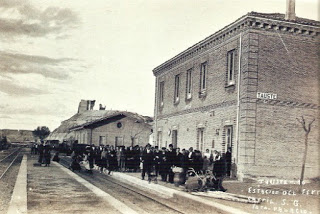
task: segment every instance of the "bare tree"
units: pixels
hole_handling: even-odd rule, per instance
[[[311,122],[307,125],[304,117],[302,115],[300,121],[297,117],[298,122],[301,124],[303,129],[304,129],[305,133],[305,148],[303,156],[302,168],[301,173],[300,180],[300,184],[301,186],[304,178],[305,166],[307,154],[308,146],[308,136],[311,130],[311,126],[312,124],[315,120],[315,118],[313,118]]]
[[[132,131],[130,138],[131,138],[131,145],[134,146],[134,140],[138,135],[144,131],[143,129],[138,132],[134,134],[133,133]]]

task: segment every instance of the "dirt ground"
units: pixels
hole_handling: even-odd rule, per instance
[[[223,186],[229,190],[227,192],[244,195],[257,198],[261,198],[262,202],[256,205],[250,204],[246,204],[235,202],[220,200],[221,203],[235,207],[240,208],[248,212],[253,213],[278,213],[301,214],[316,214],[320,213],[320,184],[319,180],[301,186],[303,187],[301,192],[301,187],[297,184],[291,184],[271,185],[264,182],[261,183],[257,182],[225,182]]]
[[[64,213],[83,213],[87,214],[106,213],[120,213],[84,186],[62,171],[57,166],[51,165],[50,167],[38,166],[32,166],[36,159],[28,158],[28,213],[32,214],[51,213],[49,214]]]
[[[215,199],[207,197],[202,197],[205,199],[214,201],[229,206],[231,206],[250,213],[269,214],[279,213],[298,214],[316,214],[320,213],[320,180],[315,180],[302,186],[303,193],[300,191],[300,187],[298,184],[286,184],[276,185],[268,183],[269,179],[264,180],[264,182],[251,181],[243,182],[239,182],[235,180],[226,180],[223,185],[227,190],[228,193],[239,194],[257,198],[261,198],[262,202],[256,205],[243,203],[220,199]],[[179,190],[184,190],[183,186],[176,187],[172,184],[159,181],[159,184],[165,186]],[[140,178],[140,173],[125,173],[135,177]],[[272,181],[282,183],[286,181],[270,179]],[[286,182],[290,183],[290,181]]]

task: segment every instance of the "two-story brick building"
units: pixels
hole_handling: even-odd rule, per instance
[[[155,139],[158,146],[166,146],[171,143],[176,147],[187,148],[191,147],[203,151],[207,149],[215,149],[224,153],[229,146],[232,150],[232,161],[235,166],[233,174],[240,178],[258,176],[273,176],[294,179],[300,176],[304,147],[304,131],[297,119],[303,115],[308,121],[315,118],[309,137],[309,145],[306,168],[306,178],[319,176],[319,42],[320,22],[297,17],[293,14],[266,14],[251,12],[241,17],[237,20],[155,68],[153,72],[156,78],[154,123]]]

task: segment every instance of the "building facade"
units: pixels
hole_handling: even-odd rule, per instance
[[[172,143],[176,147],[188,149],[190,147],[203,151],[207,149],[220,151],[224,154],[230,147],[232,154],[233,169],[232,174],[240,179],[248,177],[265,176],[273,176],[294,179],[300,176],[304,147],[304,139],[305,133],[297,118],[303,117],[308,121],[315,119],[309,137],[309,143],[305,176],[309,178],[319,176],[319,40],[320,22],[296,17],[292,20],[285,19],[285,14],[266,14],[251,12],[155,68],[153,72],[156,77],[154,131],[156,143],[160,146],[167,146]]]
[[[78,107],[78,112],[67,120],[62,121],[60,126],[55,129],[45,140],[57,145],[64,143],[71,145],[76,140],[80,143],[84,144],[103,145],[125,146],[138,145],[145,146],[153,136],[152,124],[153,118],[147,116],[143,116],[136,113],[124,111],[112,110],[107,110],[100,104],[99,110],[94,110],[95,100],[81,100]]]
[[[128,112],[117,112],[96,120],[76,126],[71,128],[70,131],[74,133],[75,138],[80,144],[101,145],[112,145],[116,147],[121,146],[129,147],[130,146],[144,146],[149,143],[150,136],[153,134],[152,125],[148,124],[153,121],[151,118]]]

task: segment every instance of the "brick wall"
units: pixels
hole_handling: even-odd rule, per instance
[[[232,155],[237,164],[239,176],[273,176],[289,178],[297,178],[301,165],[301,154],[303,139],[303,132],[295,118],[304,115],[312,116],[317,118],[310,137],[310,145],[306,173],[307,178],[319,176],[319,143],[319,75],[319,53],[317,39],[319,34],[310,26],[297,26],[305,29],[295,28],[294,23],[280,22],[253,19],[232,29],[232,32],[226,33],[210,42],[210,37],[206,40],[209,44],[207,49],[203,50],[195,46],[170,60],[154,70],[156,77],[155,124],[156,141],[159,137],[157,133],[162,132],[162,146],[168,146],[172,141],[172,130],[178,130],[178,147],[182,148],[197,147],[198,135],[198,129],[203,128],[205,148],[212,148],[212,141],[216,150],[223,151],[223,146],[225,142],[225,127],[230,125],[234,127],[233,143],[235,147]],[[235,85],[231,87],[226,87],[227,57],[227,52],[233,49],[236,51],[235,59]],[[240,98],[239,133],[239,144],[235,143],[237,114],[237,80],[239,52],[241,50],[241,75]],[[208,62],[207,88],[205,97],[199,97],[200,85],[200,67],[203,62]],[[191,100],[186,100],[186,71],[193,67],[193,88]],[[178,103],[174,103],[175,75],[180,74],[180,99]],[[273,93],[278,95],[277,100],[257,100],[257,92]],[[159,83],[165,81],[164,100],[164,106],[159,109]],[[201,41],[198,46],[206,47],[205,42]],[[241,31],[241,49],[240,47],[240,33]]]
[[[222,145],[224,141],[224,130],[225,126],[231,126],[235,127],[236,119],[236,105],[230,105],[228,106],[213,108],[207,111],[202,111],[187,113],[183,115],[173,116],[165,118],[160,119],[157,124],[158,130],[156,131],[162,131],[162,143],[158,146],[167,146],[172,143],[172,131],[177,130],[178,135],[178,140],[177,147],[182,148],[189,149],[189,147],[193,147],[195,149],[200,149],[197,148],[198,136],[198,130],[203,128],[204,134],[204,145],[203,150],[208,149],[215,149],[219,151],[223,151]]]
[[[254,150],[248,151],[248,149],[241,150],[240,155],[250,156],[250,160],[244,161],[245,165],[245,174],[257,176],[274,176],[286,178],[298,178],[300,173],[304,148],[304,131],[296,118],[304,116],[309,120],[313,117],[317,119],[313,124],[309,139],[310,142],[306,167],[306,178],[319,176],[319,118],[319,81],[318,77],[319,73],[318,61],[319,57],[318,50],[319,46],[315,38],[298,35],[273,33],[262,31],[252,31],[249,36],[258,41],[258,45],[255,49],[256,54],[252,60],[257,63],[257,85],[254,84],[254,78],[251,82],[252,93],[247,93],[247,100],[254,101],[250,104],[256,117],[250,120],[251,125],[252,136],[241,138],[241,143],[254,146]],[[256,100],[256,92],[266,92],[278,94],[276,100],[268,101]],[[242,113],[246,116],[250,115],[247,110],[246,114]],[[244,81],[244,85],[249,82]]]
[[[164,81],[165,86],[164,95],[164,107],[157,110],[157,116],[162,117],[160,116],[179,112],[188,109],[196,108],[213,104],[217,104],[236,100],[236,92],[235,87],[226,87],[227,57],[227,52],[233,49],[236,49],[236,59],[238,54],[238,44],[239,40],[238,37],[233,37],[220,45],[212,48],[205,52],[169,70],[157,77],[157,83]],[[199,98],[200,84],[200,67],[202,62],[208,62],[208,71],[206,81],[207,85],[206,90],[206,96]],[[189,68],[193,68],[192,73],[192,96],[191,100],[186,100],[186,73]],[[178,104],[174,104],[174,99],[175,75],[180,74],[180,100]],[[235,79],[237,82],[238,61],[235,59]],[[159,99],[159,94],[157,90],[156,99]]]

